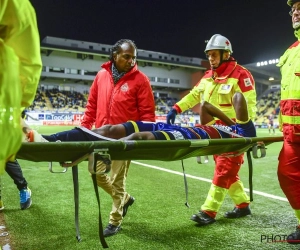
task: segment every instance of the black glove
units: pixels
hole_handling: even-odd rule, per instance
[[[171,109],[167,115],[167,124],[174,124],[177,113],[176,109]]]

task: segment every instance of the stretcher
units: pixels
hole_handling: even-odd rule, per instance
[[[23,143],[16,158],[36,162],[49,162],[49,168],[51,172],[55,172],[52,168],[52,162],[58,162],[65,169],[61,172],[65,172],[67,168],[72,167],[74,190],[76,238],[79,242],[81,240],[80,236],[78,218],[79,211],[78,164],[84,161],[88,161],[88,168],[92,175],[99,209],[99,237],[103,248],[109,248],[103,236],[103,230],[100,209],[100,201],[95,175],[110,172],[110,160],[153,160],[170,161],[181,160],[194,157],[228,153],[228,156],[240,154],[246,152],[248,161],[249,171],[249,186],[251,191],[252,187],[252,166],[251,153],[254,158],[260,158],[266,156],[266,146],[272,143],[284,141],[282,136],[276,137],[237,138],[227,139],[182,140],[174,141],[98,141],[76,142]],[[107,166],[106,170],[102,173],[95,173],[96,164],[99,160],[104,161]],[[252,193],[250,190],[250,200],[252,200]]]

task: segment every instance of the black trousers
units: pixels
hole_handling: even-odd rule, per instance
[[[66,141],[97,141],[101,140],[99,138],[84,132],[81,129],[75,128],[74,129],[65,131],[50,135],[43,135],[41,136],[50,142],[55,142],[58,140],[65,142]]]
[[[8,162],[6,163],[6,167],[5,169],[8,174],[13,180],[15,184],[19,190],[26,189],[27,187],[27,182],[23,174],[21,167],[18,162],[17,160],[16,160],[12,162]]]

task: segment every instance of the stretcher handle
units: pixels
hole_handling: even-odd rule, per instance
[[[107,153],[108,149],[98,149],[88,155],[88,169],[91,174],[106,174],[110,172],[111,168],[111,158],[109,154]],[[96,172],[96,168],[97,164],[98,161],[102,161],[106,166],[105,170],[101,172]]]
[[[252,152],[253,158],[262,158],[266,156],[266,151],[265,144],[262,142],[257,142],[256,144],[252,146]]]

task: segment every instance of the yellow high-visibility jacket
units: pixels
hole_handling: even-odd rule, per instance
[[[299,59],[300,51],[300,30],[295,31],[295,36],[299,39],[294,44],[290,46],[280,58],[279,62],[277,65],[280,69],[282,77],[281,84],[281,92],[280,113],[280,117],[279,121],[280,129],[283,133],[284,139],[290,142],[300,142],[300,57]]]
[[[42,65],[40,51],[40,42],[36,19],[36,15],[32,6],[28,0],[0,0],[0,132],[1,136],[0,159],[0,173],[3,173],[5,162],[16,154],[21,144],[21,137],[22,135],[20,123],[21,112],[23,108],[30,106],[34,98],[40,77]]]
[[[232,119],[236,119],[236,116],[232,102],[233,95],[237,92],[243,93],[247,102],[248,110],[250,118],[254,118],[256,114],[256,98],[255,83],[252,74],[245,68],[240,65],[232,57],[227,61],[223,62],[217,69],[207,71],[201,79],[191,91],[177,103],[174,106],[178,113],[183,112],[201,102],[206,101],[215,106],[225,113],[226,115]]]

